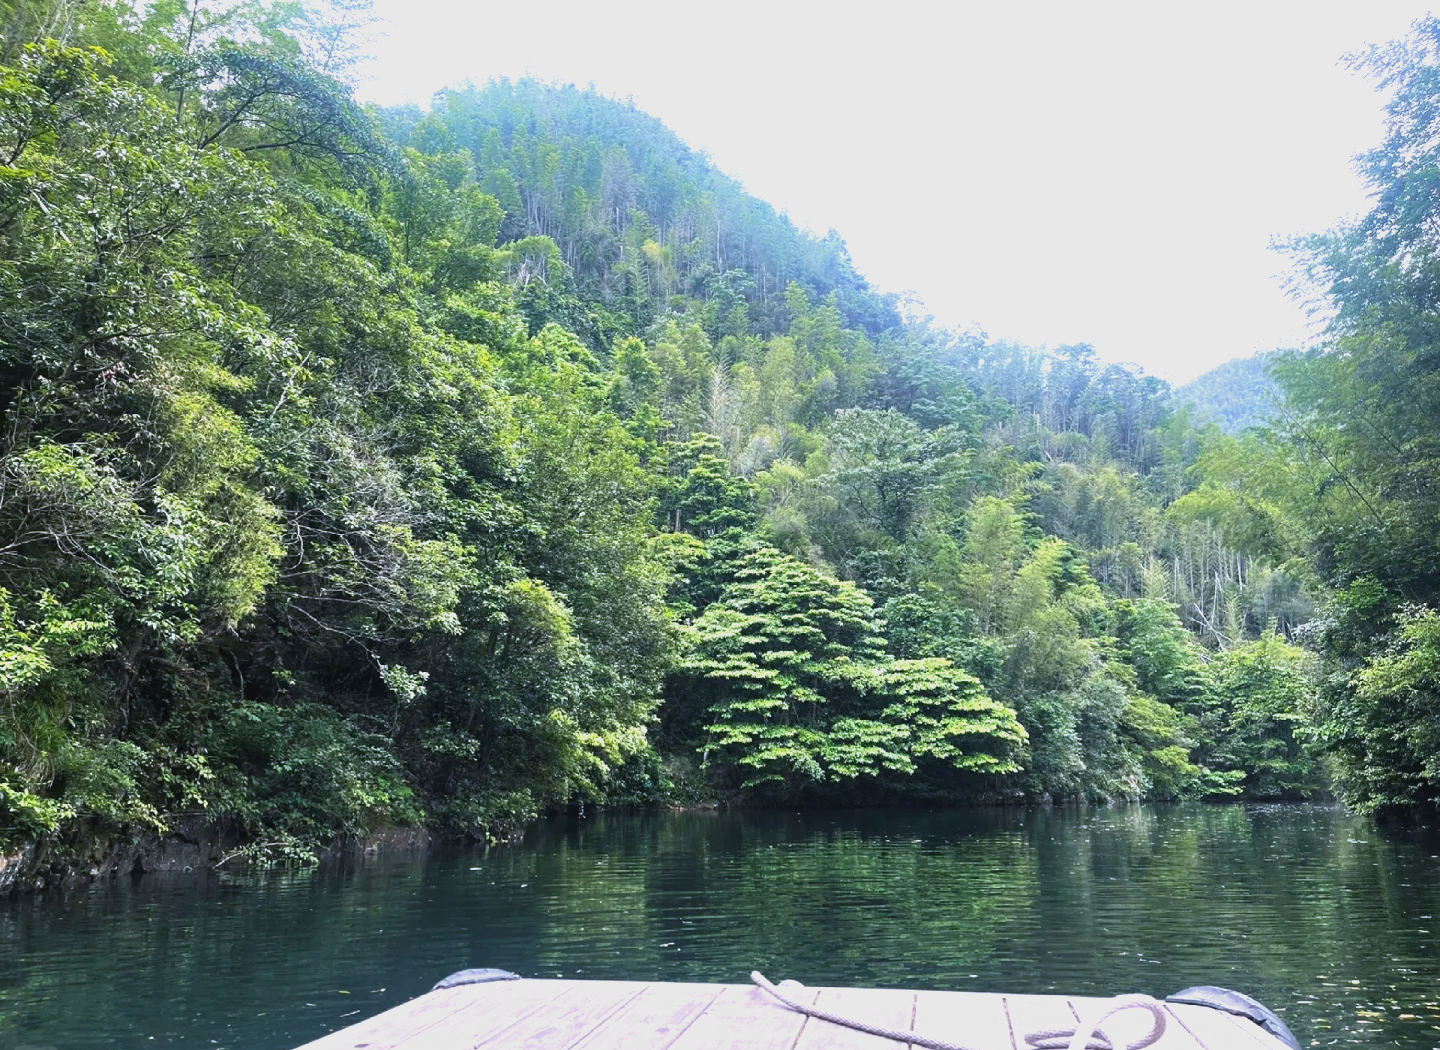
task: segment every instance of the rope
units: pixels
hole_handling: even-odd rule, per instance
[[[1157,1042],[1166,1030],[1166,1016],[1161,1004],[1149,996],[1129,995],[1115,998],[1108,1009],[1098,1017],[1073,1029],[1053,1029],[1027,1033],[1024,1038],[1031,1050],[1143,1050]],[[778,988],[756,970],[750,975],[754,983],[771,996],[791,1009],[808,1016],[862,1032],[929,1050],[977,1050],[968,1046],[910,1032],[873,1025],[799,1002],[785,992],[805,989],[803,985],[793,980],[782,981]],[[1152,1029],[1137,1042],[1117,1041],[1102,1031],[1099,1025],[1122,1011],[1143,1008],[1151,1014],[1153,1021]]]
[[[803,984],[790,980],[782,981],[779,989],[757,971],[751,973],[752,981],[773,997],[792,1009],[809,1016],[873,1035],[933,1050],[975,1050],[965,1046],[908,1032],[876,1026],[839,1015],[795,1001],[783,993],[781,989],[804,989]]]
[[[1165,1032],[1167,1016],[1161,1003],[1146,995],[1127,995],[1114,998],[1108,1008],[1099,1016],[1075,1029],[1042,1030],[1025,1034],[1025,1041],[1036,1050],[1141,1050],[1156,1043]],[[1152,1018],[1152,1029],[1136,1042],[1117,1041],[1101,1030],[1101,1023],[1126,1010],[1142,1008],[1148,1011]]]

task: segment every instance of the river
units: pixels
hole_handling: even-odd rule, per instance
[[[17,1050],[180,1047],[285,1050],[424,992],[439,977],[468,966],[499,966],[527,976],[743,982],[752,968],[810,983],[1104,995],[1139,991],[1162,995],[1197,982],[1246,990],[1283,1015],[1305,1045],[1440,1048],[1440,839],[1393,832],[1333,808],[1310,806],[1190,806],[1081,809],[605,814],[538,825],[518,845],[374,858],[317,870],[251,876],[140,876],[0,903],[0,1045]]]

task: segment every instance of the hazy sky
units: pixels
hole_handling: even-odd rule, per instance
[[[1307,318],[1282,289],[1283,258],[1268,248],[1273,238],[1322,229],[1366,206],[1349,158],[1380,140],[1380,100],[1367,81],[1338,62],[1343,52],[1401,35],[1428,8],[1417,0],[1208,3],[982,2],[868,3],[733,0],[723,5],[631,0],[553,0],[532,4],[415,0],[375,0],[384,21],[360,93],[378,102],[424,101],[445,84],[527,75],[579,84],[634,101],[802,226],[842,233],[860,270],[885,291],[913,292],[941,322],[1036,344],[1091,342],[1100,354],[1182,381],[1226,359],[1308,339]]]

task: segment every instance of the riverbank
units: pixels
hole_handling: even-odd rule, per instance
[[[0,845],[0,898],[84,884],[119,875],[221,871],[232,874],[259,869],[310,867],[359,855],[411,853],[434,846],[459,848],[476,843],[474,835],[439,833],[420,826],[382,826],[360,835],[340,834],[326,841],[268,841],[248,835],[231,821],[211,822],[204,813],[172,818],[165,831],[72,826],[62,834],[22,844]],[[650,801],[570,810],[583,821],[587,812],[621,817],[648,814],[716,814],[732,810],[762,813],[794,810],[800,813],[857,812],[878,807],[898,812],[1023,812],[1034,809],[1117,810],[1179,804],[1149,800],[1063,800],[990,797],[963,801],[943,799],[924,806],[898,795],[864,805],[853,799],[835,801],[822,798],[784,805],[741,791],[726,791],[708,783],[702,792],[692,782],[683,790]],[[520,843],[528,831],[564,817],[554,812],[527,822],[499,825],[484,837],[490,843]],[[1253,804],[1335,804],[1331,796],[1310,799],[1274,800],[1228,799],[1205,803],[1225,807]]]
[[[68,837],[36,841],[0,853],[0,897],[84,884],[117,875],[202,872],[220,869],[243,870],[267,844],[250,841],[235,828],[212,824],[199,815],[179,819],[166,832],[144,831],[130,833],[74,832]],[[341,836],[331,843],[308,848],[318,862],[372,852],[412,852],[429,847],[435,839],[425,828],[384,827],[363,836]]]

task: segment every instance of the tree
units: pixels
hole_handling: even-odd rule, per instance
[[[1321,349],[1282,356],[1273,369],[1285,396],[1275,447],[1296,481],[1287,510],[1312,536],[1305,552],[1314,572],[1336,592],[1315,636],[1331,662],[1329,681],[1313,714],[1337,767],[1341,792],[1367,808],[1436,804],[1440,795],[1426,775],[1428,739],[1415,717],[1428,617],[1440,600],[1440,432],[1440,364],[1434,320],[1440,263],[1433,246],[1436,175],[1436,100],[1440,98],[1440,19],[1418,20],[1408,38],[1351,56],[1352,66],[1373,75],[1388,95],[1385,141],[1360,161],[1375,201],[1369,213],[1354,223],[1291,243],[1302,283],[1333,312]],[[1394,728],[1382,729],[1374,716],[1393,704]]]
[[[785,780],[797,775],[817,780],[831,774],[824,763],[831,726],[850,715],[840,730],[852,736],[841,764],[851,777],[863,767],[902,769],[908,766],[895,733],[859,725],[864,696],[871,688],[882,644],[874,626],[869,598],[852,584],[829,579],[792,558],[763,547],[744,555],[733,572],[734,579],[695,621],[693,646],[668,690],[677,705],[708,712],[705,748],[707,762],[712,752],[746,770],[746,785]],[[862,736],[862,727],[877,730]]]
[[[1243,772],[1242,790],[1248,798],[1307,798],[1327,787],[1326,776],[1316,753],[1306,719],[1315,691],[1314,655],[1285,641],[1277,632],[1267,632],[1256,640],[1219,652],[1208,667],[1209,686],[1227,720],[1209,749],[1208,765]]]
[[[849,583],[832,580],[778,551],[760,546],[742,558],[731,582],[694,622],[691,651],[667,686],[671,717],[708,718],[701,747],[707,762],[734,764],[747,786],[913,773],[918,762],[932,761],[955,770],[996,773],[1014,770],[1012,752],[1025,736],[1010,710],[985,696],[978,681],[942,658],[894,661],[886,657],[868,596]]]

